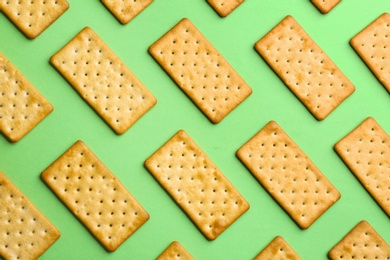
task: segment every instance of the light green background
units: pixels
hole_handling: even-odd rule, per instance
[[[251,259],[277,235],[283,236],[303,259],[326,259],[327,251],[361,220],[367,220],[382,236],[386,241],[390,243],[390,223],[388,218],[333,150],[333,145],[367,117],[372,115],[389,134],[390,130],[390,96],[350,46],[349,39],[384,12],[390,12],[389,0],[345,0],[327,15],[323,15],[307,0],[248,0],[226,18],[220,18],[204,0],[156,0],[128,25],[121,25],[99,0],[68,0],[71,8],[35,40],[28,40],[4,15],[0,15],[0,49],[13,63],[54,106],[54,111],[31,132],[17,143],[11,143],[0,135],[0,168],[61,231],[61,238],[43,255],[42,259],[154,259],[174,240],[178,240],[196,259]],[[39,177],[42,171],[77,140],[84,141],[92,150],[121,181],[150,214],[150,219],[114,253],[108,253],[44,184]],[[184,129],[209,156],[252,206],[249,210],[214,241],[208,241],[197,229],[142,165],[144,160],[180,129]],[[90,26],[150,90],[159,101],[153,108],[123,135],[116,135],[49,63],[49,58],[85,26]],[[342,194],[342,198],[307,230],[301,230],[277,204],[235,156],[235,151],[270,120],[275,120],[314,162]],[[206,37],[221,53],[253,89],[253,94],[220,123],[213,126],[165,73],[147,52],[147,48],[183,17],[188,17]],[[255,42],[287,15],[292,15],[356,86],[356,91],[323,121],[317,121],[272,71],[253,48]]]

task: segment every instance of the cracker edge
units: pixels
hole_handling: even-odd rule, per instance
[[[335,4],[329,8],[326,8],[320,5],[316,5],[318,4],[314,3],[314,0],[311,0],[311,1],[316,8],[323,14],[327,14],[328,13],[336,7],[341,1],[342,0],[339,0],[335,3],[337,4]]]
[[[162,258],[165,252],[169,249],[170,249],[171,246],[177,246],[183,251],[184,251],[186,257],[190,257],[190,259],[194,259],[190,253],[177,241],[176,240],[174,241],[166,247],[156,259],[157,260],[162,260],[165,258]]]
[[[101,2],[106,8],[120,23],[124,25],[127,24],[135,18],[151,4],[152,4],[154,0],[152,0],[138,13],[130,19],[125,19],[118,16],[113,11],[113,10],[106,5],[105,0],[101,0]]]

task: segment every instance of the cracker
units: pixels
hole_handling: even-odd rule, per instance
[[[43,1],[23,0],[5,0],[0,2],[0,10],[23,32],[28,38],[33,39],[39,35],[56,20],[69,8],[69,3],[65,0],[47,0]]]
[[[146,167],[154,177],[184,211],[205,236],[208,240],[214,240],[237,219],[245,212],[249,209],[249,205],[245,200],[210,159],[184,131],[180,130],[166,143],[144,162]]]
[[[281,128],[276,122],[271,121],[237,151],[237,156],[252,173],[269,193],[302,229],[306,229],[340,198],[340,194],[310,159]]]
[[[242,3],[245,1],[243,0],[207,0],[207,1],[210,5],[221,17],[225,17],[228,15]]]
[[[194,259],[185,249],[179,242],[175,241],[173,241],[157,258],[157,260],[169,260],[173,259],[188,260],[192,260]]]
[[[36,259],[46,251],[60,236],[60,232],[53,225],[6,176],[0,171],[0,258],[9,259]]]
[[[161,66],[184,92],[213,123],[218,123],[252,93],[251,89],[213,46],[207,40],[187,18],[183,19],[149,48],[149,52]]]
[[[253,259],[256,260],[282,260],[286,259],[293,260],[298,260],[302,259],[299,256],[291,247],[281,236],[277,236]]]
[[[350,133],[335,144],[334,148],[341,158],[365,188],[382,208],[389,217],[390,215],[390,137],[373,118],[369,117]]]
[[[370,225],[367,221],[361,221],[338,243],[329,251],[328,255],[329,259],[333,260],[340,259],[390,259],[390,247],[383,239]]]
[[[154,1],[152,0],[140,0],[136,1],[132,0],[102,0],[102,2],[110,11],[122,24],[126,24],[129,22],[136,16],[140,13],[148,6]]]
[[[341,0],[311,0],[311,1],[317,8],[321,13],[326,14],[332,10],[335,6],[341,2]]]
[[[62,155],[40,175],[43,180],[76,217],[80,220],[108,251],[114,251],[130,236],[149,219],[149,215],[120,182],[110,171],[82,141],[78,141]]]
[[[318,120],[323,120],[329,114],[349,96],[354,92],[355,88],[352,84],[334,63],[291,16],[288,16],[255,44],[255,48],[263,58],[286,85]]]
[[[390,52],[389,48],[390,42],[389,35],[390,37],[390,14],[384,13],[350,40],[351,45],[373,73],[386,89],[390,93],[390,67],[389,63],[390,57]]]
[[[17,142],[31,130],[49,114],[53,111],[53,107],[34,87],[21,73],[1,52],[0,55],[0,130],[10,141]]]
[[[51,57],[50,61],[58,70],[79,93],[82,98],[106,121],[117,134],[122,134],[152,107],[157,103],[156,99],[149,91],[114,53],[109,48],[95,32],[87,26],[58,52]]]

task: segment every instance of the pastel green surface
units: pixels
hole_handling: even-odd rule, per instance
[[[4,136],[0,136],[0,170],[6,174],[54,224],[61,232],[61,238],[43,255],[41,259],[154,259],[174,240],[179,241],[196,259],[251,259],[277,235],[282,235],[303,259],[326,259],[327,252],[353,227],[361,220],[367,220],[390,244],[390,223],[388,218],[333,150],[333,145],[367,117],[373,117],[390,134],[390,95],[349,45],[349,39],[384,12],[390,12],[390,4],[383,0],[365,0],[343,1],[328,14],[323,16],[308,0],[247,0],[226,18],[220,18],[205,0],[156,0],[127,25],[121,25],[99,0],[68,0],[70,9],[35,40],[28,40],[4,15],[0,15],[0,50],[54,106],[54,111],[34,129],[17,143],[10,143]],[[77,140],[83,140],[128,189],[150,214],[150,219],[114,253],[108,253],[44,184],[40,179],[40,173]],[[143,166],[143,162],[179,129],[184,129],[207,154],[248,201],[252,207],[219,237],[211,242],[204,237]],[[134,73],[157,98],[158,103],[123,135],[117,136],[49,63],[49,58],[63,46],[85,26],[90,26]],[[301,230],[267,193],[235,156],[235,151],[270,120],[275,120],[312,160],[341,193],[342,198],[307,230]],[[184,17],[189,18],[194,24],[230,63],[253,89],[253,94],[217,125],[213,125],[195,106],[165,73],[147,52],[147,48]],[[323,121],[317,121],[272,71],[253,48],[253,44],[287,15],[292,15],[356,86],[356,91]]]

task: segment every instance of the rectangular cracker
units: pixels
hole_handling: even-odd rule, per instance
[[[183,19],[156,42],[149,47],[149,52],[154,58],[176,83],[195,104],[209,119],[212,123],[218,123],[237,106],[251,94],[252,90],[222,56],[207,40],[187,18]]]
[[[317,8],[321,13],[326,14],[332,10],[335,6],[341,2],[341,0],[311,0],[311,1]]]
[[[44,0],[46,1],[38,0],[5,0],[0,2],[0,10],[23,32],[28,38],[33,39],[40,35],[40,34],[56,20],[69,8],[69,3],[65,0]]]
[[[271,259],[276,260],[282,260],[286,259],[293,260],[301,260],[300,256],[294,251],[291,247],[281,236],[277,236],[253,259],[256,260],[267,260]]]
[[[389,63],[390,57],[390,48],[389,50],[390,42],[390,14],[384,13],[351,39],[350,43],[357,53],[377,78],[390,93],[390,67]]]
[[[334,148],[341,158],[365,188],[371,195],[390,218],[390,137],[373,118],[370,117],[365,120],[357,127],[347,135],[335,144]]]
[[[390,259],[390,247],[383,239],[371,226],[367,221],[361,221],[338,243],[328,252],[328,256],[330,260],[349,259]]]
[[[170,195],[188,216],[204,235],[208,240],[214,240],[237,219],[245,212],[249,209],[249,205],[245,200],[210,159],[184,131],[180,130],[168,141],[150,157],[145,162],[145,166],[159,183]]]
[[[294,142],[275,121],[271,121],[236,152],[237,156],[252,173],[269,193],[302,229],[307,229],[328,209],[340,198],[340,194],[332,184],[327,179],[310,159]]]
[[[350,95],[354,92],[355,88],[342,72],[314,41],[310,37],[296,21],[292,16],[287,16],[283,20],[261,39],[255,44],[255,48],[258,52],[273,70],[314,116],[319,120],[323,120],[328,115]]]
[[[132,0],[102,0],[102,2],[118,20],[119,21],[123,24],[127,24],[129,22],[136,16],[140,13],[148,6],[154,1],[152,0],[140,0],[136,1]]]
[[[41,255],[60,237],[60,233],[56,228],[4,174],[0,171],[0,258],[9,259],[36,259]]]
[[[53,111],[53,107],[34,87],[12,63],[0,52],[0,130],[10,141],[17,142],[31,130],[49,114]]]
[[[88,27],[86,27],[59,51],[51,57],[50,61],[58,70],[79,93],[82,98],[106,121],[117,134],[122,134],[152,107],[156,104],[157,100],[149,91],[126,66],[110,49],[96,33]]]
[[[192,260],[194,259],[179,242],[175,241],[174,241],[155,259],[160,260],[169,260],[173,259],[188,260]]]
[[[114,251],[129,237],[149,219],[149,215],[127,190],[117,178],[111,172],[82,141],[78,141],[46,169],[42,172],[41,177],[44,181],[57,196],[84,225],[108,251]]]
[[[207,1],[212,8],[222,17],[226,17],[228,15],[234,10],[241,4],[245,1],[243,0],[207,0]]]

